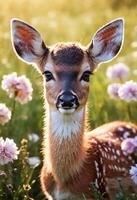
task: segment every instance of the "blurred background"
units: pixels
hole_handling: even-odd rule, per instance
[[[28,103],[23,105],[17,104],[15,114],[13,121],[16,126],[14,126],[10,133],[5,132],[4,137],[13,137],[18,144],[22,138],[27,138],[29,133],[37,133],[41,138],[42,134],[43,120],[44,109],[43,111],[42,84],[42,78],[34,68],[25,64],[17,58],[12,48],[10,36],[10,20],[13,18],[19,18],[27,22],[36,28],[41,34],[46,44],[49,45],[61,41],[76,41],[86,45],[91,41],[93,35],[96,31],[99,28],[103,25],[116,18],[123,17],[125,20],[125,36],[123,48],[117,58],[116,58],[110,63],[102,64],[99,69],[91,79],[90,86],[91,86],[88,106],[89,110],[89,122],[91,129],[109,121],[120,120],[131,121],[137,123],[137,104],[124,102],[120,100],[112,100],[107,93],[107,87],[110,82],[106,77],[106,70],[108,66],[122,62],[126,64],[131,70],[137,69],[137,0],[83,0],[85,1],[77,0],[19,0],[21,1],[13,0],[7,0],[5,2],[0,0],[0,82],[2,79],[2,75],[9,74],[15,71],[19,76],[24,74],[29,78],[32,83],[33,90],[33,99]],[[41,156],[40,152],[41,150],[41,139],[40,139],[37,145],[32,145],[28,148],[31,156]],[[7,94],[0,88],[0,102],[6,103],[7,106],[12,107],[12,99],[7,98]],[[137,80],[137,75],[131,73],[128,80]],[[31,193],[39,193],[39,187],[34,191]],[[6,130],[5,127],[2,127],[3,131]],[[39,170],[38,168],[37,177]]]

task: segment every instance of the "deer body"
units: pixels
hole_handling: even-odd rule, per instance
[[[135,137],[137,134],[137,128],[134,124],[122,122],[115,122],[104,125],[90,132],[83,132],[84,116],[83,118],[83,122],[79,124],[79,131],[76,135],[72,132],[72,136],[68,139],[69,138],[63,139],[58,137],[59,135],[55,133],[51,136],[52,129],[46,131],[50,133],[47,137],[44,143],[47,147],[47,151],[43,147],[44,160],[45,160],[43,168],[41,172],[41,176],[42,190],[47,192],[55,199],[83,199],[85,194],[86,199],[91,199],[92,196],[91,187],[90,188],[91,183],[95,183],[96,187],[100,190],[103,195],[107,197],[108,188],[106,183],[107,179],[111,179],[117,177],[127,177],[129,173],[130,168],[137,160],[134,156],[128,156],[123,153],[121,149],[121,143],[126,137],[124,134],[128,132],[128,137]],[[68,128],[73,125],[69,122],[68,123]],[[50,157],[47,156],[49,150],[50,152]],[[48,142],[53,146],[48,146]],[[57,133],[60,130],[56,129]],[[55,122],[57,119],[55,117]],[[61,134],[63,134],[63,130]]]
[[[89,77],[100,63],[112,59],[118,52],[122,44],[123,32],[123,19],[116,20],[98,30],[94,36],[92,42],[86,48],[76,43],[58,43],[51,47],[47,47],[44,43],[39,33],[33,28],[20,20],[14,19],[12,22],[12,40],[15,52],[25,62],[35,64],[40,73],[43,74],[44,86],[44,92],[46,112],[47,119],[45,121],[45,127],[43,145],[43,167],[41,173],[41,183],[42,189],[49,200],[53,199],[57,200],[70,199],[79,200],[84,198],[84,196],[88,199],[93,199],[93,196],[90,185],[93,181],[103,196],[109,199],[107,184],[108,179],[112,179],[120,176],[127,176],[130,166],[136,162],[137,158],[135,155],[126,155],[121,149],[121,142],[128,137],[135,137],[137,134],[137,126],[133,124],[124,122],[113,122],[102,126],[90,132],[86,132],[85,117],[86,119],[86,103],[88,98],[89,88]]]

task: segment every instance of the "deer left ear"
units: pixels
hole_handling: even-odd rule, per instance
[[[93,38],[92,43],[88,46],[88,50],[89,54],[93,59],[95,63],[95,64],[99,64],[99,63],[108,61],[115,57],[117,55],[121,48],[123,42],[124,28],[124,20],[122,19],[117,19],[104,26],[96,32]]]
[[[11,22],[11,37],[13,46],[16,53],[23,61],[29,63],[33,63],[37,64],[44,55],[48,54],[48,49],[45,45],[38,31],[36,30],[28,24],[20,20],[16,19],[12,19]]]

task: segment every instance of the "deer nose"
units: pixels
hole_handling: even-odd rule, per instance
[[[78,99],[76,95],[75,95],[71,92],[64,92],[60,95],[59,96],[57,100],[57,108],[62,107],[60,108],[66,109],[77,108],[79,105]]]

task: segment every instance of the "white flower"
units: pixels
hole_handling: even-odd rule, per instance
[[[136,185],[137,183],[137,163],[135,166],[131,166],[131,170],[130,168],[129,172],[131,176],[131,178]]]
[[[126,82],[126,83],[121,86],[118,92],[120,98],[128,102],[131,101],[137,101],[137,82],[135,82],[131,80],[131,81]]]
[[[126,79],[128,77],[129,73],[129,68],[123,63],[119,63],[109,67],[108,68],[106,74],[108,78],[112,80],[118,79],[122,80],[120,79]]]
[[[8,108],[7,106],[6,108],[6,105],[2,103],[0,103],[0,124],[4,125],[6,123],[11,119],[11,112]]]
[[[6,138],[4,142],[4,140],[1,136],[0,141],[0,164],[3,165],[13,161],[13,160],[17,159],[19,152],[17,147],[13,139]]]
[[[30,134],[28,135],[28,139],[31,141],[36,142],[39,140],[39,136],[35,133]]]
[[[32,100],[32,92],[33,90],[30,82],[28,78],[25,77],[27,76],[19,76],[18,78],[16,72],[13,73],[8,75],[4,75],[3,77],[2,84],[2,89],[6,91],[10,98],[16,97],[15,98],[15,100],[22,104],[27,103],[27,102]]]
[[[29,157],[28,160],[29,165],[34,166],[41,164],[40,163],[40,161],[39,157]]]
[[[118,97],[119,99],[118,90],[120,89],[121,85],[122,84],[116,83],[109,85],[107,89],[108,94],[113,98],[117,99]]]

